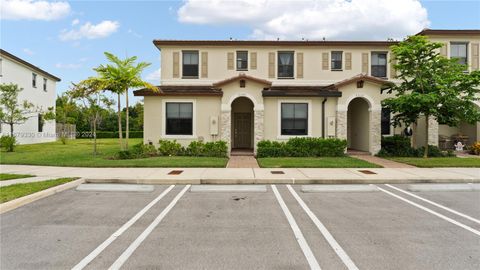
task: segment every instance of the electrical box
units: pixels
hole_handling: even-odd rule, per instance
[[[210,119],[210,135],[218,135],[218,116],[211,116]]]
[[[335,137],[336,133],[336,118],[334,117],[327,117],[327,136],[330,137]]]

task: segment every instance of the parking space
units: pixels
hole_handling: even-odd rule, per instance
[[[194,187],[179,185],[175,186],[155,186],[153,191],[141,187],[139,192],[107,191],[83,191],[69,190],[24,206],[0,216],[0,269],[119,269],[319,269],[424,269],[480,269],[480,224],[474,221],[480,216],[480,191],[410,191],[407,185],[367,185],[309,187],[280,185],[252,186],[225,186]],[[421,197],[416,198],[402,191]],[[427,203],[423,198],[437,204]]]

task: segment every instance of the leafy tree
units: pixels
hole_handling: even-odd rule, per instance
[[[126,132],[125,149],[128,150],[129,128],[129,89],[142,87],[150,89],[154,91],[158,91],[156,87],[141,79],[141,74],[144,69],[151,64],[144,62],[136,63],[137,57],[135,56],[121,59],[111,53],[105,52],[105,55],[111,64],[101,65],[94,70],[99,74],[99,78],[105,83],[105,89],[117,94],[118,118],[119,139],[120,139],[122,151],[123,150],[122,137],[122,120],[120,98],[122,94],[125,94],[126,100]]]
[[[397,77],[401,83],[390,86],[389,93],[395,93],[395,97],[383,100],[383,105],[391,110],[394,115],[392,121],[395,126],[403,124],[409,125],[416,122],[419,117],[424,116],[426,120],[426,129],[424,157],[428,157],[428,144],[429,126],[428,119],[433,118],[439,122],[453,126],[457,125],[462,121],[473,124],[480,120],[480,112],[474,103],[480,93],[479,87],[480,83],[480,71],[465,72],[465,66],[458,64],[458,59],[447,59],[440,55],[438,50],[443,44],[430,42],[423,36],[412,36],[392,47],[392,51],[395,57],[396,64],[394,66],[398,73]]]
[[[2,124],[6,124],[10,126],[10,136],[13,137],[15,124],[22,124],[26,122],[29,118],[36,116],[37,113],[42,113],[45,120],[51,120],[54,118],[52,113],[53,107],[47,109],[47,111],[43,110],[43,108],[36,106],[32,103],[25,100],[21,103],[18,99],[19,93],[24,90],[16,84],[0,84],[0,121]]]
[[[66,125],[75,123],[76,119],[79,114],[78,111],[79,111],[78,107],[73,98],[70,92],[66,92],[57,97],[56,102],[56,106],[55,117],[58,123],[62,123],[62,130],[60,136],[60,138],[63,144],[66,144],[67,140],[66,131]]]
[[[101,81],[95,78],[89,78],[89,79],[82,81],[78,84],[74,84],[74,86],[72,89],[71,94],[73,98],[81,100],[83,104],[83,108],[88,118],[92,128],[92,132],[94,141],[94,145],[93,154],[96,155],[97,153],[97,126],[101,121],[102,112],[107,111],[103,108],[110,108],[115,102],[101,93],[101,90],[103,90],[103,85]]]

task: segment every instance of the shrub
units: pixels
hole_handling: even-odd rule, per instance
[[[121,151],[117,152],[115,156],[114,155],[114,159],[133,159],[137,157],[130,151],[126,150],[127,151]]]
[[[186,155],[191,156],[202,156],[204,153],[205,145],[203,142],[199,141],[192,141],[188,146],[186,149]]]
[[[160,154],[160,155],[167,156],[173,156],[182,155],[185,151],[185,149],[175,140],[172,141],[168,140],[159,140],[159,146],[158,150]]]
[[[118,138],[119,132],[117,131],[97,131],[96,134],[97,138]],[[143,131],[129,131],[129,138],[143,138]],[[78,132],[77,131],[77,135],[85,134],[85,132],[80,132],[82,131]],[[123,132],[123,138],[125,138],[125,132]]]
[[[314,157],[337,156],[343,156],[347,145],[346,140],[331,138],[326,139],[322,138],[300,137],[289,138],[288,142],[266,141],[268,140],[260,141],[257,145],[257,157]]]
[[[473,144],[470,149],[471,154],[480,155],[480,141],[478,141],[474,143]]]
[[[16,138],[13,136],[9,136],[5,135],[0,138],[0,146],[6,149],[7,152],[13,152],[15,147],[17,143]]]
[[[420,147],[416,149],[410,146],[410,140],[409,138],[397,135],[393,135],[395,136],[382,137],[381,144],[381,149],[377,155],[381,157],[423,157],[425,147]],[[429,149],[428,154],[429,157],[449,157],[456,156],[452,150],[444,151],[440,150],[437,146],[429,145]]]
[[[227,143],[224,141],[217,141],[215,142],[209,142],[205,143],[204,148],[204,156],[213,157],[225,157],[227,156],[228,148]]]
[[[140,143],[133,146],[132,149],[133,154],[138,158],[142,158],[158,156],[158,152],[154,145]]]

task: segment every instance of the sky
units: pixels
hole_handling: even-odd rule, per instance
[[[385,40],[389,38],[400,40],[425,28],[440,29],[480,29],[480,0],[459,1],[431,0],[301,0],[297,1],[275,0],[196,0],[170,1],[150,0],[146,1],[108,0],[97,1],[81,0],[72,1],[58,0],[0,0],[0,47],[5,50],[61,78],[61,82],[57,84],[57,94],[66,91],[70,85],[95,74],[92,68],[107,62],[103,54],[106,50],[120,57],[137,56],[139,60],[152,63],[143,74],[143,79],[158,85],[160,81],[160,53],[152,43],[152,39],[268,39],[295,40],[305,39],[350,40]]]

